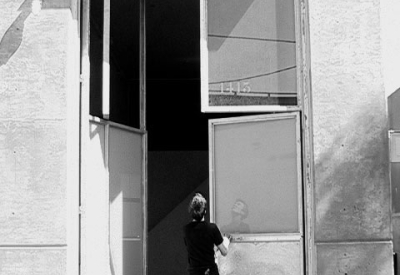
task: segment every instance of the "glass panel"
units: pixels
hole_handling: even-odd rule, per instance
[[[110,120],[136,128],[140,128],[140,94],[139,90],[140,86],[140,0],[111,0],[111,4],[110,11],[111,15],[110,20],[110,97]]]
[[[390,162],[391,170],[391,176],[392,194],[393,213],[400,213],[400,162],[395,162],[397,163],[392,162],[391,164]]]
[[[124,241],[124,250],[123,248],[124,256],[124,270],[123,274],[126,275],[139,275],[143,274],[143,269],[142,271],[143,264],[142,241]]]
[[[102,117],[102,77],[103,69],[102,71],[103,49],[103,16],[104,8],[103,1],[90,1],[90,43],[89,47],[90,67],[90,114],[98,117]]]
[[[124,201],[123,206],[123,237],[128,238],[141,238],[142,234],[142,207],[140,202],[130,202]]]
[[[121,191],[123,194],[123,198],[141,198],[142,172],[142,135],[113,127],[110,127],[110,152],[109,156],[110,188],[110,193],[111,199],[117,196]]]
[[[111,263],[115,274],[122,274],[122,269],[126,264],[129,268],[129,263],[125,263],[126,261],[130,262],[134,258],[142,259],[142,251],[137,251],[134,249],[127,249],[128,253],[133,253],[127,258],[123,239],[127,237],[132,238],[141,238],[143,229],[142,215],[142,203],[141,199],[142,187],[142,135],[118,128],[110,126],[109,139],[109,170],[110,186],[109,190],[110,210],[110,249]],[[141,270],[139,273],[128,273],[124,271],[124,274],[141,274]],[[139,244],[142,241],[138,240]]]
[[[215,144],[214,152],[215,202],[215,220],[221,227],[221,231],[228,233],[299,233],[298,215],[299,211],[298,192],[298,176],[296,130],[296,118],[216,125],[214,134]]]
[[[209,106],[266,105],[297,105],[296,41],[295,30],[295,24],[294,1],[258,0],[232,0],[228,1],[208,0],[207,8],[208,38],[208,58]]]

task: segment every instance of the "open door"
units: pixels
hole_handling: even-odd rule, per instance
[[[97,118],[92,118],[89,124],[89,139],[85,158],[86,162],[85,179],[82,186],[82,215],[81,258],[81,274],[125,275],[132,274],[139,275],[146,274],[146,219],[147,215],[146,204],[146,133],[141,130]]]
[[[210,219],[218,225],[223,234],[229,234],[233,236],[228,256],[218,258],[218,263],[221,275],[250,274],[304,274],[303,206],[302,193],[301,158],[300,117],[299,112],[209,120],[210,191]]]

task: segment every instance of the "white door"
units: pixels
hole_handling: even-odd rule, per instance
[[[81,223],[82,227],[81,242],[81,268],[82,274],[113,275],[140,275],[145,274],[146,260],[146,246],[145,242],[146,236],[146,179],[145,164],[146,150],[144,145],[145,141],[145,133],[140,130],[96,118],[90,121],[89,128],[89,139],[87,149],[84,153],[85,164],[84,169],[85,179],[81,187],[82,215]]]
[[[218,262],[221,275],[264,274],[289,274],[297,275],[304,274],[303,207],[302,194],[300,118],[298,112],[290,113],[209,120],[210,178],[210,219],[218,225],[223,234],[229,234],[234,237],[229,249],[228,257],[219,257]]]
[[[144,199],[144,169],[145,163],[144,158],[143,135],[141,131],[126,127],[122,127],[110,126],[109,141],[109,184],[110,188],[109,193],[110,233],[110,267],[113,275],[144,275],[144,237],[146,233],[144,227],[145,222],[144,219],[145,208]]]

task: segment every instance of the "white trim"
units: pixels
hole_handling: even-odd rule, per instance
[[[212,119],[208,121],[212,125],[210,126],[224,124],[238,123],[242,123],[258,121],[276,120],[283,119],[291,119],[296,118],[297,121],[298,117],[298,113],[296,112],[288,112],[284,113],[281,113],[264,115],[255,115],[236,117],[223,118],[217,119]]]
[[[206,107],[202,109],[202,112],[214,113],[227,112],[227,113],[232,112],[288,112],[300,110],[301,109],[297,106],[278,106],[273,105],[269,106],[226,106],[210,107]]]
[[[146,131],[142,130],[129,126],[118,123],[93,116],[89,116],[89,120],[92,122],[98,123],[104,125],[108,125],[112,127],[124,130],[131,132],[140,134],[144,134],[145,132]]]
[[[143,275],[147,275],[148,271],[147,269],[148,259],[148,225],[148,186],[147,182],[148,176],[148,150],[147,133],[142,134],[142,194],[142,205],[143,209],[142,232],[142,250],[143,260],[142,264]]]
[[[125,241],[130,242],[128,241],[134,242],[141,241],[143,240],[139,237],[126,237],[121,240]]]
[[[293,92],[289,95],[275,95],[269,96],[267,92],[262,97],[280,97],[289,98],[297,97],[297,104],[288,106],[282,105],[253,105],[211,106],[209,104],[210,94],[218,94],[209,91],[209,77],[208,73],[209,69],[208,42],[208,0],[200,0],[200,57],[201,93],[201,112],[207,113],[220,112],[283,112],[294,111],[300,109],[301,101],[301,95],[303,84],[303,76],[302,63],[304,58],[301,44],[302,38],[301,27],[301,14],[299,2],[303,0],[294,0],[294,18],[296,54],[296,81],[297,91]],[[261,96],[242,93],[240,93],[235,95],[248,96]],[[225,95],[232,95],[229,93],[222,93]],[[295,92],[296,96],[291,95]]]
[[[102,75],[102,114],[104,118],[108,119],[110,114],[110,12],[111,0],[104,0],[104,6],[103,29],[103,53],[102,70],[103,68]]]
[[[324,246],[335,245],[333,246],[342,245],[362,245],[381,244],[393,244],[393,242],[389,240],[385,240],[367,241],[362,241],[356,240],[358,241],[341,241],[323,242],[315,242],[316,246]]]
[[[299,113],[295,113],[296,117],[295,116],[296,122],[296,137],[297,159],[297,176],[298,190],[297,190],[299,206],[298,219],[300,233],[303,237],[304,235],[304,200],[303,189],[304,185],[303,183],[302,162],[302,144],[300,124],[301,124],[300,120],[300,116]]]
[[[295,234],[232,234],[232,242],[238,243],[241,242],[300,242],[302,239],[302,235],[297,233],[293,233]]]
[[[207,20],[208,22],[207,15],[207,0],[200,0],[200,48],[201,82],[201,112],[207,112],[211,111],[208,107],[209,98],[208,89],[208,48],[207,43],[208,39]]]
[[[215,152],[215,142],[214,138],[215,134],[215,126],[219,125],[230,124],[264,121],[288,119],[295,119],[295,125],[297,160],[297,169],[298,203],[299,207],[297,215],[298,215],[298,225],[300,234],[303,234],[303,197],[302,170],[301,159],[302,161],[301,150],[301,145],[300,116],[298,112],[291,112],[289,113],[282,113],[263,115],[259,115],[213,119],[209,120],[209,162],[210,196],[209,200],[210,208],[210,218],[211,222],[215,222],[215,177],[214,168],[215,162],[214,158]],[[261,236],[260,234],[256,236]]]
[[[87,170],[89,141],[89,121],[88,117],[89,113],[90,79],[90,60],[89,56],[90,34],[90,0],[82,0],[82,5],[81,16],[82,20],[81,25],[81,75],[82,81],[81,85],[80,120],[81,125],[80,128],[80,199],[80,208],[83,209],[86,203],[84,195],[85,195],[85,189],[87,185],[87,178],[88,172]],[[84,275],[90,275],[86,273],[88,268],[86,258],[88,252],[88,246],[85,239],[87,232],[85,227],[86,217],[83,212],[80,216],[80,232],[79,255],[80,259],[79,274]]]

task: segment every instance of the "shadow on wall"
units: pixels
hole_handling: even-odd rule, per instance
[[[355,112],[352,118],[346,121],[345,125],[339,128],[333,141],[327,144],[320,140],[320,151],[315,153],[315,182],[316,230],[315,234],[316,242],[330,242],[330,245],[322,245],[317,249],[318,259],[318,274],[331,274],[339,272],[346,274],[388,274],[382,268],[388,268],[387,257],[380,254],[388,253],[387,246],[382,249],[382,244],[371,251],[370,247],[354,250],[354,246],[347,251],[344,246],[334,246],[335,242],[387,240],[391,240],[390,223],[390,188],[388,174],[388,158],[387,121],[384,106],[374,102],[365,111]],[[321,139],[325,137],[321,133],[313,133]],[[328,133],[326,140],[330,137]],[[353,258],[349,261],[349,257]]]
[[[208,185],[208,178],[195,190],[190,194],[167,216],[149,232],[148,241],[149,252],[148,255],[148,271],[149,275],[157,275],[161,274],[166,275],[187,274],[187,253],[183,238],[183,226],[188,223],[191,219],[188,213],[188,208],[189,202],[195,192],[199,191],[204,194],[208,201],[209,194]],[[205,219],[210,219],[207,215]]]
[[[166,216],[178,205],[196,188],[208,177],[208,151],[149,151],[148,162],[148,195],[149,199],[148,210],[148,230],[150,231]]]
[[[26,21],[31,14],[37,14],[43,9],[51,9],[70,8],[70,1],[68,0],[44,1],[40,0],[25,0],[18,9],[20,13],[7,30],[4,34],[0,41],[0,67],[8,63],[11,58],[17,51],[22,43],[25,25]]]

